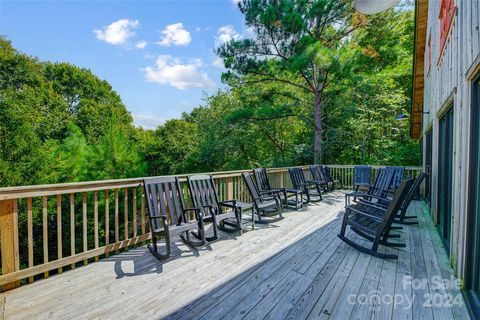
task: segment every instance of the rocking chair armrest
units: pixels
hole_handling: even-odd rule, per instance
[[[387,189],[380,188],[373,186],[372,186],[368,189],[371,189],[383,192],[387,192],[389,190]]]
[[[196,208],[186,208],[184,209],[185,213],[187,211],[199,211],[202,209],[198,208],[194,207]],[[212,206],[207,206],[210,207]]]
[[[150,221],[151,220],[158,219],[164,220],[162,221],[167,221],[167,216],[162,214],[163,215],[157,216],[159,217],[155,217],[149,216]]]
[[[236,202],[237,204],[237,200],[233,199],[233,200],[222,201],[218,203],[220,204],[218,205],[230,208],[235,208],[237,207]]]
[[[388,205],[387,204],[383,204],[379,202],[374,202],[364,199],[360,198],[358,201],[358,203],[366,205],[379,206],[385,209],[385,211],[388,207]]]
[[[276,195],[264,195],[266,196],[262,196],[254,198],[253,199],[254,201],[261,200],[273,200],[277,199],[278,196]]]
[[[186,214],[187,212],[192,211],[195,213],[197,219],[199,219],[201,216],[201,209],[199,208],[185,208],[184,210],[183,208],[183,213],[185,221],[190,221],[186,218],[188,217]]]
[[[305,185],[319,185],[320,183],[316,181],[308,180],[310,181],[305,181]]]
[[[196,208],[192,208],[194,209],[198,209],[200,219],[201,218],[203,218],[203,211],[201,210],[202,208],[205,209],[205,208],[209,210],[211,215],[215,214],[214,213],[214,209],[212,205],[201,205],[203,206]]]
[[[368,188],[371,189],[376,190],[381,192],[385,194],[389,194],[393,195],[395,192],[394,190],[390,189],[383,189],[372,186],[373,187]]]
[[[277,190],[273,189],[271,190],[259,190],[259,194],[262,196],[265,195],[274,195],[280,193],[278,192],[283,192],[282,190],[278,189]]]
[[[348,210],[349,210],[359,214],[367,217],[378,222],[382,222],[385,220],[382,218],[377,216],[360,210],[356,209],[351,206],[347,207],[347,209]]]
[[[376,204],[369,202],[365,201],[361,201],[361,204],[371,208],[377,209],[385,212],[387,211],[387,208],[379,206],[376,205]]]
[[[369,197],[379,200],[383,200],[390,201],[392,200],[388,198],[375,195],[368,194],[364,194],[364,197]]]

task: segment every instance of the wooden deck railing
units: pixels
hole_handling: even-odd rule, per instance
[[[19,286],[21,282],[28,278],[28,283],[37,279],[49,277],[52,273],[60,273],[67,269],[73,269],[80,263],[86,264],[91,261],[129,247],[144,243],[150,236],[143,191],[143,178],[115,180],[0,188],[0,233],[1,267],[0,284],[3,290],[8,290]],[[212,173],[222,200],[231,199],[250,201],[249,196],[240,174],[251,170],[233,171]],[[345,187],[352,187],[353,166],[330,165],[331,174],[341,181]],[[268,169],[271,184],[278,187],[291,186],[287,168]],[[419,166],[406,169],[406,174],[415,176],[422,170]],[[185,181],[187,175],[179,175],[181,183],[188,200],[188,192]],[[309,177],[308,167],[303,167]],[[374,172],[380,167],[374,167]]]

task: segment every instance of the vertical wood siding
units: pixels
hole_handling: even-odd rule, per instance
[[[439,119],[449,103],[453,100],[454,116],[453,192],[452,225],[451,248],[451,260],[459,276],[463,277],[464,267],[466,220],[466,207],[468,192],[468,169],[469,149],[471,93],[470,89],[471,83],[468,79],[471,75],[469,71],[475,69],[475,65],[479,63],[480,47],[480,4],[478,0],[455,0],[457,10],[441,58],[440,54],[440,22],[439,18],[440,1],[429,1],[427,31],[427,39],[431,37],[432,64],[430,71],[425,70],[424,111],[430,113],[423,116],[423,128],[428,128],[432,123],[432,152],[433,156],[432,171],[432,218],[436,223],[437,201],[438,165],[438,141]],[[425,61],[425,68],[428,68],[428,61]],[[425,59],[428,59],[428,53],[425,53]]]

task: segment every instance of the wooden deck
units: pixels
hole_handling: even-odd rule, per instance
[[[342,192],[326,195],[321,203],[310,205],[306,210],[286,212],[284,220],[266,225],[257,225],[257,230],[246,232],[241,236],[223,234],[222,239],[196,252],[177,241],[177,256],[163,264],[153,258],[144,246],[100,261],[5,293],[0,299],[4,319],[157,319],[167,317],[173,319],[241,319],[284,319],[320,319],[389,319],[467,319],[468,315],[458,289],[446,289],[436,284],[435,276],[448,280],[453,274],[440,240],[421,201],[412,203],[410,211],[419,215],[419,226],[406,227],[401,233],[407,244],[405,249],[385,249],[399,254],[399,261],[386,261],[360,253],[345,244],[335,236],[339,230],[344,200]],[[408,276],[418,280],[414,286],[409,285]],[[458,296],[457,300],[445,298]],[[425,278],[423,285],[418,283]]]

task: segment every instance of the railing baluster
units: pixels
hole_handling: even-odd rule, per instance
[[[14,198],[13,203],[13,222],[13,239],[14,261],[14,269],[15,271],[20,270],[20,265],[19,244],[18,223],[18,200]]]
[[[132,188],[133,194],[132,200],[133,204],[132,206],[133,224],[133,237],[137,237],[137,188]]]
[[[83,250],[85,253],[88,249],[87,227],[87,196],[86,192],[82,192],[82,216],[83,236]],[[88,259],[84,259],[86,260],[83,260],[84,265],[88,265]]]
[[[98,221],[98,193],[96,190],[94,193],[94,247],[97,248],[99,247],[99,240]],[[98,261],[100,257],[96,256],[94,261]]]
[[[144,194],[144,190],[142,186],[141,191],[141,226],[142,234],[145,234],[145,204],[144,200],[145,195]]]
[[[33,259],[33,223],[32,202],[32,198],[30,197],[28,198],[27,199],[27,229],[28,251],[28,267],[33,267],[34,263]],[[29,278],[29,283],[32,283],[34,279],[33,276]]]
[[[119,242],[119,190],[117,189],[115,189],[115,215],[114,219],[115,227],[115,242]]]
[[[109,243],[110,230],[109,229],[109,190],[107,189],[104,194],[105,194],[105,245],[108,245]],[[108,257],[108,252],[107,255]]]
[[[43,257],[44,263],[48,263],[48,200],[46,196],[42,196],[42,214],[43,220],[42,218],[43,230]],[[49,273],[48,271],[44,273],[44,277],[48,279]]]
[[[124,190],[124,233],[125,239],[127,239],[129,238],[128,221],[128,190],[126,187]]]
[[[74,255],[75,253],[75,204],[74,193],[71,193],[70,196],[70,250],[70,255]],[[72,263],[71,266],[72,269],[75,269],[75,263]]]
[[[57,196],[57,259],[61,259],[63,256],[62,237],[62,207],[61,203],[62,197],[59,193]],[[63,271],[63,267],[59,267],[61,268],[58,268],[58,273],[62,273]]]

